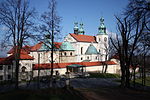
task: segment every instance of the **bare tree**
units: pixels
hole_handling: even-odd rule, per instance
[[[29,6],[29,2],[26,0],[6,0],[0,3],[0,23],[7,28],[7,30],[5,34],[6,35],[5,40],[6,41],[11,41],[11,44],[12,42],[14,48],[15,62],[15,79],[16,79],[15,81],[16,85],[15,86],[17,90],[18,88],[19,67],[20,55],[21,51],[20,51],[23,45],[23,44],[28,37],[32,35],[31,31],[34,24],[32,21],[35,13],[34,9],[30,9]],[[9,42],[4,42],[7,43]]]
[[[107,63],[109,56],[111,52],[110,53],[111,48],[109,47],[110,46],[110,42],[109,41],[108,43],[103,43],[104,47],[103,49],[105,52],[105,62],[101,62],[103,63],[102,72],[102,73],[106,73],[107,71],[108,64]],[[108,45],[108,44],[109,43],[109,46]]]
[[[121,80],[123,88],[124,87],[130,87],[130,73],[129,69],[131,64],[132,58],[134,54],[135,49],[139,42],[139,39],[142,33],[144,28],[144,24],[145,20],[140,21],[140,16],[137,15],[138,19],[137,17],[136,23],[137,23],[134,27],[131,22],[128,18],[128,17],[123,18],[123,20],[119,19],[121,18],[116,17],[117,21],[118,21],[117,26],[120,36],[120,39],[117,35],[116,43],[111,37],[111,41],[114,47],[116,48],[117,52],[119,55],[120,62],[122,75]]]
[[[43,33],[42,36],[44,40],[43,39],[43,43],[47,49],[47,50],[51,51],[51,60],[50,58],[51,66],[51,72],[50,76],[52,79],[53,75],[53,70],[54,56],[53,58],[54,54],[54,41],[59,38],[55,38],[58,37],[60,32],[60,27],[61,17],[58,16],[57,13],[56,9],[57,5],[57,4],[56,0],[50,0],[49,2],[48,11],[43,13],[41,16],[41,24],[38,29],[38,31],[41,33],[39,34]]]
[[[129,17],[132,23],[133,23],[134,29],[139,23],[143,22],[141,23],[144,23],[144,27],[143,32],[140,37],[140,42],[139,44],[141,45],[138,45],[138,48],[141,48],[141,51],[140,54],[141,52],[140,56],[142,53],[143,60],[143,64],[140,65],[144,66],[142,68],[142,84],[145,84],[145,69],[146,65],[145,61],[145,57],[148,56],[149,53],[146,52],[150,49],[150,38],[149,40],[150,36],[150,1],[148,0],[130,0],[128,5],[126,9],[125,10],[124,15]],[[137,21],[138,20],[140,21]]]

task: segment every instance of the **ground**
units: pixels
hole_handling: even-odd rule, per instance
[[[77,96],[73,94],[68,90],[64,88],[55,89],[49,88],[49,89],[33,90],[15,90],[3,93],[0,94],[0,100],[13,100],[11,99],[16,100],[84,100],[79,96]]]
[[[88,99],[86,100],[150,100],[149,92],[140,91],[128,89],[124,89],[117,87],[113,88],[115,87],[100,87],[102,88],[92,89],[78,89],[78,92],[79,90],[81,94],[86,98]]]
[[[10,89],[8,92],[4,91],[1,90],[4,88],[0,87],[0,100],[12,100],[12,98],[15,100],[19,100],[21,97],[21,100],[35,100],[33,99],[40,100],[150,100],[150,95],[149,97],[150,92],[150,88],[149,91],[138,90],[132,89],[128,89],[120,88],[119,78],[73,78],[75,79],[70,79],[70,87],[72,88],[62,88],[65,86],[65,82],[64,80],[60,81],[60,80],[56,82],[57,84],[56,88],[50,89],[49,87],[47,90],[47,86],[46,83],[41,82],[40,88],[42,89],[38,90],[37,87],[37,83],[33,82],[31,82],[27,87],[26,83],[24,83],[20,84],[20,88],[23,90],[15,91]],[[3,89],[6,90],[6,89],[7,88]]]

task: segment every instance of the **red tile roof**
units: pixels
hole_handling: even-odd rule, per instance
[[[97,66],[102,65],[102,62],[73,62],[69,63],[54,63],[53,69],[54,68],[67,68],[65,67],[69,65],[76,64],[83,65],[87,67],[90,66]],[[39,69],[37,68],[44,69],[50,69],[51,68],[51,64],[49,63],[45,64],[35,64],[33,67],[34,70]],[[112,61],[107,61],[107,64],[111,65],[115,65],[116,63]]]
[[[23,54],[29,54],[30,50],[31,50],[31,46],[25,45],[26,46],[22,47],[21,52]],[[8,54],[13,54],[14,52],[15,47],[14,49],[14,47],[8,51]],[[18,47],[17,46],[17,48],[18,48]],[[16,48],[16,50],[17,50],[17,49]]]
[[[56,49],[59,49],[62,43],[63,42],[54,42]]]
[[[34,58],[27,54],[21,54],[20,57],[21,60],[33,60]]]
[[[115,62],[111,61],[105,61],[105,64],[110,65],[117,64]]]
[[[10,55],[12,56],[7,57],[2,60],[0,60],[0,65],[9,65],[13,63],[11,62],[15,59],[15,55]],[[20,56],[20,60],[33,60],[34,58],[27,54],[21,54]]]
[[[119,59],[119,54],[116,54],[111,57],[112,58],[120,60]]]
[[[44,42],[39,42],[38,44],[34,45],[31,49],[31,51],[36,51],[40,49],[43,43]],[[59,49],[62,43],[60,42],[54,42],[54,44],[57,50],[58,49]]]
[[[73,37],[73,38],[79,42],[96,42],[96,40],[95,36],[83,35],[79,35],[72,33],[69,34]]]
[[[6,58],[0,58],[0,63],[1,65],[2,61],[3,63]]]
[[[0,58],[0,61],[2,61],[6,58]]]
[[[40,49],[43,43],[44,42],[39,42],[38,44],[34,45],[31,49],[31,51],[36,51]]]

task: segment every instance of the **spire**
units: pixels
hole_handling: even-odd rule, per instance
[[[74,25],[74,33],[77,34],[78,34],[78,29],[79,31],[78,26],[78,22],[75,22]]]
[[[84,35],[85,31],[84,33],[83,23],[80,23],[79,34],[80,34]]]
[[[100,25],[98,29],[98,35],[103,34],[107,35],[106,34],[106,28],[104,24],[104,18],[102,16],[100,19]]]

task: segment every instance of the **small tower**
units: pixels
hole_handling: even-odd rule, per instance
[[[79,29],[78,28],[78,22],[75,22],[74,25],[74,33],[77,34],[78,34]]]
[[[77,34],[84,35],[85,31],[84,33],[83,23],[80,23],[79,33]]]
[[[98,28],[98,34],[96,36],[96,40],[98,43],[98,44],[97,48],[99,52],[102,56],[101,57],[101,61],[105,61],[106,59],[105,60],[107,53],[107,51],[106,51],[109,46],[108,41],[108,34],[106,32],[106,28],[104,24],[104,18],[100,18],[100,26]]]
[[[108,34],[106,32],[106,28],[104,24],[104,18],[101,17],[100,20],[100,25],[98,29],[98,35],[102,34],[104,35]]]

